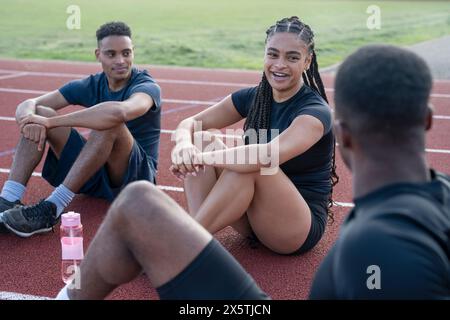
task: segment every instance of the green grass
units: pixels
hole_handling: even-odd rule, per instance
[[[450,34],[450,3],[443,1],[335,1],[263,0],[131,0],[125,1],[89,0],[0,0],[2,16],[0,23],[0,57],[93,61],[93,51],[96,45],[95,32],[99,25],[107,21],[122,20],[128,23],[132,29],[137,63],[190,66],[251,69],[260,69],[262,64],[265,29],[281,17],[298,15],[313,28],[316,34],[316,47],[321,67],[336,63],[359,46],[370,43],[387,43],[399,45],[408,45]],[[81,7],[81,30],[68,30],[66,26],[66,7],[75,3]],[[377,4],[381,9],[381,30],[367,30],[366,21],[369,16],[365,11],[370,4]]]

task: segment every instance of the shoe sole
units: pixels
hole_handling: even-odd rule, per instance
[[[40,229],[32,232],[30,233],[26,233],[18,231],[8,225],[9,224],[3,223],[4,226],[9,230],[15,234],[23,238],[27,238],[35,234],[44,233],[48,232],[52,230],[52,227],[44,229]]]

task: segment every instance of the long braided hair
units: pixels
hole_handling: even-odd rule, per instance
[[[305,43],[312,58],[310,66],[302,75],[304,83],[315,91],[328,103],[328,101],[322,81],[319,72],[316,55],[314,48],[314,34],[310,27],[301,21],[295,16],[281,20],[267,29],[265,44],[275,33],[288,32],[293,33],[297,35],[299,39]],[[255,97],[249,110],[244,126],[244,131],[251,129],[258,131],[261,129],[269,129],[270,125],[271,108],[273,101],[273,97],[272,88],[263,71],[262,79],[257,88]],[[336,172],[335,153],[335,142],[333,148],[331,172],[330,179],[333,188],[337,183],[339,178]],[[328,215],[332,223],[334,218],[331,208],[333,205],[332,191],[328,203]]]

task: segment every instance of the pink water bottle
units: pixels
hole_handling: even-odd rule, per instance
[[[83,243],[83,229],[80,218],[80,214],[72,211],[61,215],[61,222],[60,231],[62,254],[62,260],[61,269],[62,279],[66,284],[72,281],[75,276],[79,274],[79,266],[84,256]]]

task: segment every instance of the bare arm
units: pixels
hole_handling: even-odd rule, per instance
[[[237,111],[232,102],[231,94],[218,103],[195,115],[180,122],[174,134],[176,143],[185,142],[192,142],[193,134],[196,129],[203,131],[210,129],[221,129],[239,121],[243,118]],[[202,127],[195,128],[196,125]]]
[[[230,95],[218,103],[199,113],[180,122],[175,132],[173,137],[175,140],[176,144],[172,151],[172,164],[171,171],[178,176],[180,172],[182,176],[188,172],[198,171],[198,167],[193,165],[194,156],[198,151],[193,144],[193,138],[194,132],[203,131],[210,129],[220,129],[240,121],[242,117],[238,112],[234,106]]]
[[[21,119],[27,116],[32,115],[36,113],[36,106],[40,105],[51,108],[55,110],[60,109],[69,105],[69,104],[61,93],[57,90],[55,90],[39,97],[25,100],[17,106],[16,113],[16,121],[19,123]]]
[[[56,127],[82,127],[97,130],[106,130],[118,125],[134,119],[146,113],[154,104],[153,99],[147,94],[138,92],[134,94],[128,99],[124,101],[111,101],[98,104],[89,108],[63,115],[56,116],[51,118],[45,118],[37,116],[29,116],[21,122],[21,126],[30,123],[37,123],[43,125],[48,129]]]

